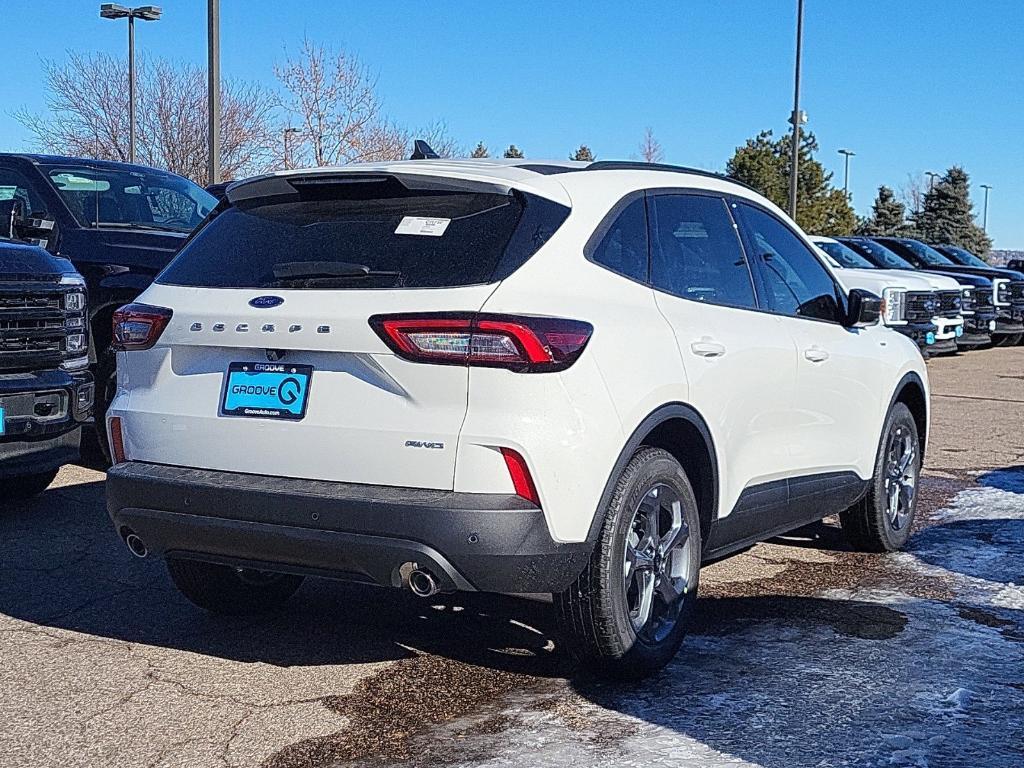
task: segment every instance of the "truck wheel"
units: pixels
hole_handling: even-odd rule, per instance
[[[572,654],[604,675],[635,680],[658,671],[674,657],[685,635],[696,602],[701,558],[701,531],[695,498],[688,478],[678,462],[665,450],[641,447],[618,478],[609,506],[598,513],[604,517],[598,542],[585,570],[565,592],[554,597],[560,629]]]
[[[106,415],[110,405],[116,393],[116,354],[108,348],[100,354],[95,373],[94,433],[95,447],[108,467],[112,462],[106,423]],[[95,455],[96,451],[91,449],[90,454]]]
[[[921,466],[921,450],[917,426],[907,406],[902,403],[896,403],[887,417],[875,464],[873,477],[867,494],[860,502],[840,514],[842,528],[850,544],[857,550],[873,552],[890,552],[902,548],[909,537],[916,511],[917,489]]]
[[[240,615],[264,612],[280,607],[295,593],[305,578],[297,575],[274,573],[172,557],[167,559],[167,568],[176,587],[195,605],[213,613],[229,615]]]
[[[36,496],[46,490],[56,477],[58,468],[44,472],[12,477],[0,481],[0,487],[3,491],[2,496],[10,499],[23,500]]]
[[[994,341],[993,346],[1005,347],[1009,347],[1018,345],[1024,337],[1024,334],[1017,333],[1019,334],[1008,334],[1000,336]]]

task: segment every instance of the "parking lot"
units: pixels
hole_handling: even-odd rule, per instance
[[[637,687],[610,686],[579,676],[559,650],[547,604],[495,596],[460,596],[422,602],[402,593],[310,580],[283,612],[260,618],[223,618],[202,614],[175,591],[159,562],[133,560],[111,529],[104,508],[103,473],[66,466],[54,487],[32,502],[5,508],[0,519],[0,634],[4,664],[0,679],[0,761],[6,766],[169,766],[490,765],[838,766],[843,765],[1019,766],[1024,748],[1024,467],[1024,346],[930,361],[933,394],[932,430],[917,531],[906,553],[878,557],[847,552],[837,527],[824,524],[704,569],[699,624],[668,671]]]

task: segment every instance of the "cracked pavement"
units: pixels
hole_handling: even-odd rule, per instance
[[[1024,346],[931,361],[934,419],[918,529],[907,553],[885,556],[849,553],[834,525],[814,526],[704,569],[698,622],[670,670],[637,687],[607,686],[578,673],[560,653],[547,604],[499,596],[471,595],[426,602],[395,592],[309,579],[284,611],[264,617],[210,617],[175,592],[159,562],[133,559],[112,531],[103,506],[102,473],[76,466],[64,468],[54,486],[35,501],[0,506],[0,713],[0,760],[4,766],[119,766],[308,768],[336,765],[519,765],[527,754],[531,765],[818,766],[857,765],[1020,766],[1024,748],[1024,413]]]

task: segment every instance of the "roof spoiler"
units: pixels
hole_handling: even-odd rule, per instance
[[[439,159],[440,157],[430,146],[426,141],[417,138],[414,142],[414,149],[410,159],[412,160]]]

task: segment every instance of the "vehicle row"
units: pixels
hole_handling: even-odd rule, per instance
[[[909,238],[885,237],[813,237],[814,242],[827,256],[844,282],[874,291],[885,298],[884,322],[915,341],[927,356],[992,345],[1009,346],[1018,344],[1024,336],[1024,274],[1014,269],[993,267],[965,249],[950,245],[931,246]]]

